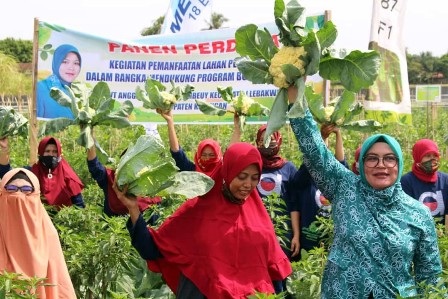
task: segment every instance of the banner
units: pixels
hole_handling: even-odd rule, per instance
[[[223,109],[227,109],[227,103],[222,100],[217,90],[217,86],[226,87],[231,86],[236,97],[241,91],[267,107],[271,107],[278,89],[274,85],[260,84],[253,84],[245,79],[235,66],[234,59],[239,56],[235,50],[235,28],[205,31],[198,33],[167,35],[156,35],[133,41],[116,41],[94,36],[57,25],[39,21],[38,62],[38,81],[45,80],[54,83],[53,66],[58,47],[62,45],[77,48],[80,57],[79,71],[76,80],[90,84],[92,87],[100,81],[107,82],[111,92],[111,97],[121,102],[131,100],[134,105],[134,110],[130,118],[133,123],[155,123],[166,124],[165,120],[153,110],[143,108],[141,102],[136,99],[135,92],[137,86],[144,87],[147,78],[158,80],[169,89],[171,80],[177,87],[189,84],[196,87],[190,100],[178,102],[173,109],[176,123],[188,123],[233,124],[233,115],[228,113],[223,116],[214,116],[204,115],[197,107],[195,99],[204,100]],[[273,36],[273,40],[278,44],[278,29],[274,23],[258,25],[260,29],[266,28]],[[323,15],[310,17],[306,24],[323,26]],[[248,117],[247,122],[259,123],[267,121],[267,117]],[[314,84],[316,92],[321,91],[323,84],[317,80]],[[42,103],[44,95],[37,93],[37,106]],[[38,118],[53,118],[58,116],[47,116],[38,114]],[[307,79],[313,81],[312,76]]]
[[[197,32],[203,30],[208,27],[207,22],[210,22],[212,14],[212,0],[171,0],[168,11],[165,15],[163,26],[162,24],[161,34],[169,34],[184,33]]]
[[[392,1],[378,0],[373,0],[373,5],[371,29],[369,49],[376,50],[381,56],[381,64],[378,77],[374,84],[369,90],[368,96],[364,102],[364,106],[367,111],[367,117],[376,119],[381,122],[394,122],[411,123],[411,106],[409,84],[408,80],[405,47],[403,41],[403,26],[407,0],[396,0]]]

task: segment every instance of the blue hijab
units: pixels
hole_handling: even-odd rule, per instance
[[[384,142],[388,144],[398,159],[398,175],[395,184],[400,181],[402,175],[403,167],[403,156],[401,148],[399,144],[396,139],[388,135],[384,134],[377,134],[372,136],[365,140],[362,146],[360,154],[359,163],[359,171],[361,179],[365,184],[369,185],[365,177],[364,168],[364,157],[368,151],[375,143],[380,142]]]
[[[72,84],[70,83],[65,81],[60,77],[59,70],[60,66],[64,60],[67,55],[67,54],[72,53],[71,52],[76,54],[77,55],[80,62],[80,68],[81,66],[81,56],[77,48],[72,45],[68,44],[63,44],[56,48],[55,52],[54,53],[52,64],[52,68],[53,74],[57,76],[57,77],[61,82],[63,86],[66,85],[70,86]]]

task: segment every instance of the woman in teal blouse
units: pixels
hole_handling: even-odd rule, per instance
[[[434,222],[429,210],[421,203],[405,194],[401,187],[400,180],[403,169],[403,156],[400,146],[396,140],[388,135],[378,134],[370,137],[363,143],[359,161],[359,177],[338,162],[323,142],[318,128],[307,108],[298,113],[299,117],[290,119],[290,123],[304,157],[304,162],[317,185],[325,197],[332,202],[332,215],[334,222],[334,239],[325,268],[322,285],[322,298],[395,298],[399,293],[402,297],[415,296],[419,290],[413,287],[418,283],[424,281],[435,285],[442,270]],[[295,102],[295,96],[290,96],[290,103]],[[306,107],[305,100],[302,107]]]

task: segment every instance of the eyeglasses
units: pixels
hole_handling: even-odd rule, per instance
[[[363,160],[365,166],[370,168],[374,168],[378,166],[380,161],[382,161],[382,164],[387,168],[392,168],[396,166],[398,161],[398,158],[394,155],[387,155],[382,157],[382,158],[376,155],[366,155]]]
[[[22,193],[27,194],[32,193],[34,191],[34,187],[30,186],[21,186],[21,187],[13,185],[6,185],[5,188],[6,191],[9,192],[16,192],[20,190]]]

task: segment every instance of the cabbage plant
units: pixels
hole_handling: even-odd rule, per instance
[[[17,136],[28,137],[28,126],[29,124],[28,119],[21,114],[16,111],[11,107],[7,106],[0,106],[0,138],[2,138],[19,135]]]
[[[176,195],[185,198],[191,198],[205,194],[213,187],[214,181],[209,177],[202,173],[194,171],[185,171],[179,172],[179,168],[175,165],[175,161],[167,152],[160,138],[154,135],[142,135],[137,140],[135,144],[130,144],[126,152],[121,158],[116,170],[116,177],[118,188],[123,189],[125,185],[128,185],[127,193],[137,196],[148,197],[162,196],[164,197]]]
[[[200,111],[207,115],[216,115],[221,116],[228,112],[236,114],[239,116],[239,121],[240,129],[243,130],[246,122],[246,117],[255,116],[267,116],[269,113],[269,108],[266,107],[257,102],[243,92],[241,91],[237,97],[234,97],[232,87],[223,88],[218,86],[217,89],[221,96],[223,100],[229,104],[230,109],[223,109],[215,106],[202,100],[195,100],[198,106]]]

